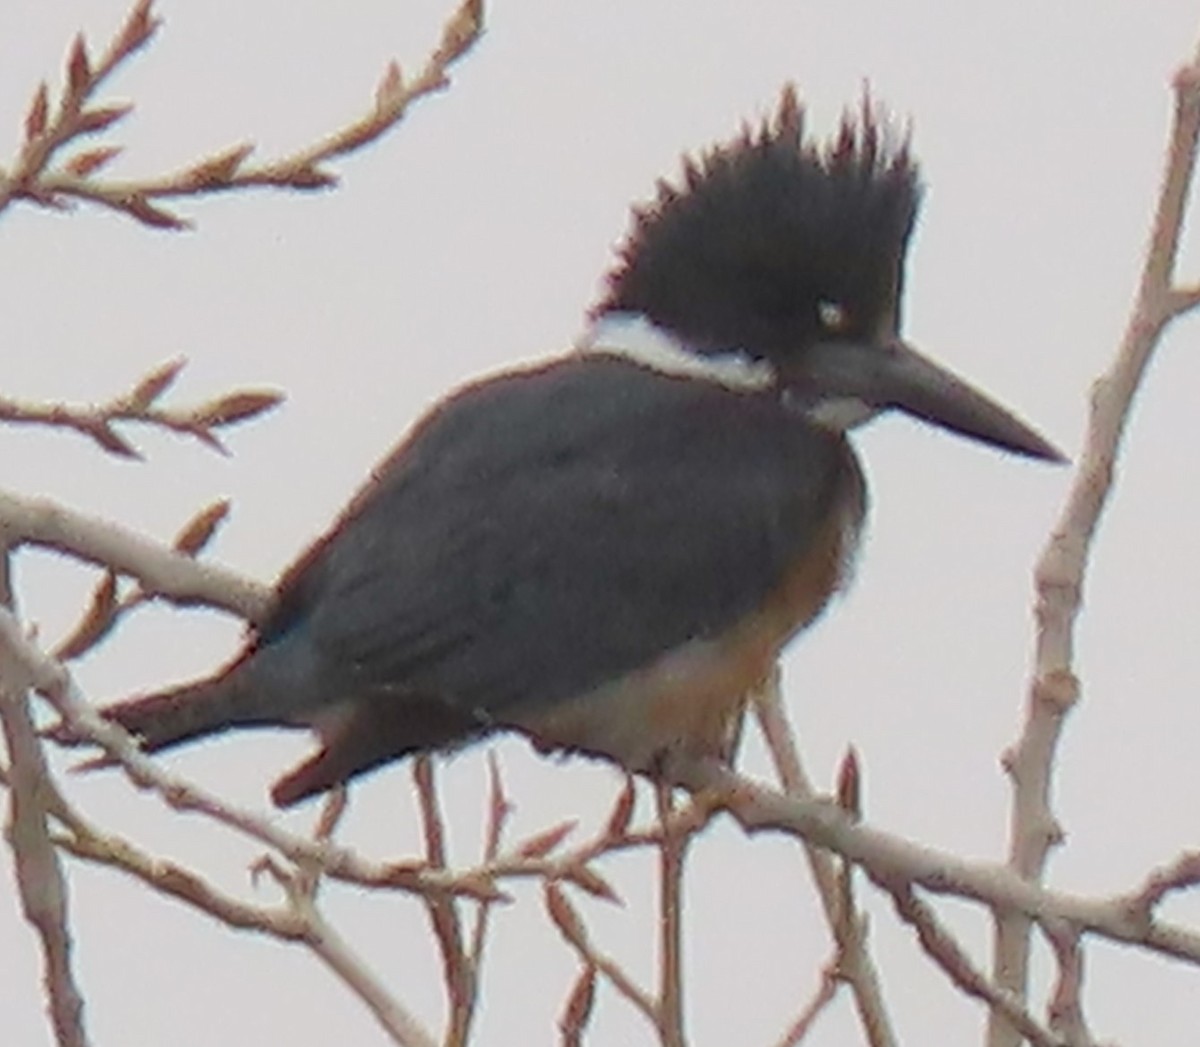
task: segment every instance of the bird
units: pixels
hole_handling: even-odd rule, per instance
[[[1028,459],[1062,462],[1062,452],[1017,416],[903,340],[900,330],[905,263],[923,189],[909,134],[867,97],[823,140],[811,134],[796,89],[788,84],[767,116],[682,162],[682,173],[639,206],[576,343],[554,356],[483,378],[451,392],[414,424],[330,528],[280,576],[270,610],[233,661],[205,679],[117,702],[101,711],[152,753],[233,728],[300,727],[315,732],[317,751],[272,786],[273,803],[286,808],[408,754],[451,751],[502,730],[524,733],[539,750],[600,756],[631,772],[654,776],[671,758],[728,760],[747,697],[771,673],[782,651],[849,582],[868,507],[867,483],[851,438],[858,427],[891,410]]]

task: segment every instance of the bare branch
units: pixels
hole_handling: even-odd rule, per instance
[[[866,947],[867,931],[865,918],[850,908],[846,878],[839,875],[829,855],[805,842],[805,855],[820,897],[825,917],[838,951],[838,972],[850,985],[863,1029],[872,1047],[894,1047],[898,1042],[882,993],[877,970]],[[815,793],[802,765],[792,729],[783,704],[780,688],[780,671],[778,666],[755,697],[754,709],[760,729],[771,753],[777,776],[785,793],[800,800],[812,801]]]
[[[48,548],[137,578],[148,596],[164,597],[180,605],[204,605],[228,610],[252,622],[262,621],[272,597],[270,590],[228,570],[193,559],[113,523],[70,510],[48,500],[23,497],[0,491],[0,534],[13,548],[24,543]]]
[[[269,855],[255,863],[254,873],[270,875],[284,890],[288,899],[288,909],[301,931],[299,939],[341,979],[346,986],[363,1001],[398,1047],[436,1047],[434,1038],[387,988],[322,913],[315,900],[321,873],[318,863],[301,862],[293,869],[284,868]],[[329,796],[323,808],[316,831],[317,841],[329,841],[347,806],[345,789],[336,789]]]
[[[84,1000],[74,976],[66,878],[49,833],[47,802],[49,771],[33,726],[24,689],[7,680],[0,680],[0,719],[11,764],[9,771],[9,818],[6,835],[13,852],[17,884],[25,918],[38,933],[43,951],[45,972],[44,977],[52,1023],[60,1047],[86,1047],[90,1042],[84,1026]]]
[[[909,884],[896,882],[891,891],[896,911],[904,921],[914,928],[922,948],[966,995],[979,999],[1005,1018],[1034,1047],[1062,1047],[1060,1040],[1048,1030],[1041,1026],[1013,994],[993,984],[971,961],[962,947],[938,919],[931,907],[918,897]]]
[[[15,163],[8,172],[0,171],[0,213],[14,200],[23,198],[42,206],[62,208],[68,202],[40,182],[61,148],[74,140],[110,126],[129,112],[128,106],[87,109],[87,104],[100,86],[123,63],[149,42],[161,22],[151,14],[152,0],[138,0],[97,65],[90,62],[82,35],[76,37],[68,60],[67,85],[53,114],[46,84],[39,85],[25,120],[25,139]]]
[[[251,163],[252,145],[238,142],[166,176],[129,180],[104,180],[96,175],[115,153],[114,147],[91,149],[54,165],[58,151],[81,136],[101,131],[127,114],[132,106],[86,109],[82,106],[113,68],[147,42],[158,24],[150,15],[150,0],[141,1],[97,68],[89,69],[86,62],[72,58],[70,83],[55,117],[49,117],[49,100],[44,85],[36,92],[26,119],[26,144],[9,174],[0,173],[0,211],[17,198],[42,206],[60,208],[81,200],[121,213],[151,227],[172,230],[188,229],[190,222],[162,206],[161,201],[196,197],[257,187],[309,191],[335,186],[338,178],[325,166],[376,141],[400,123],[413,104],[450,86],[450,68],[471,50],[484,32],[483,0],[462,0],[443,28],[441,39],[419,73],[407,82],[394,61],[388,65],[376,89],[370,110],[340,129],[291,154],[259,163]]]
[[[675,812],[672,786],[657,781],[655,790],[659,823],[662,830],[662,841],[659,846],[660,914],[660,988],[657,1008],[660,1039],[663,1047],[685,1047],[687,1041],[684,1028],[682,959],[683,907],[683,879],[687,849],[694,831],[681,831],[672,825],[672,816]]]
[[[835,805],[818,801],[804,801],[770,790],[715,763],[679,761],[672,766],[672,774],[682,785],[722,806],[748,833],[779,832],[796,836],[839,854],[863,868],[871,878],[887,890],[899,879],[933,892],[980,902],[994,911],[1018,911],[1036,921],[1064,919],[1085,932],[1200,965],[1200,932],[1151,918],[1129,904],[1128,894],[1096,899],[1043,888],[1015,874],[1006,864],[972,861],[855,822]]]
[[[313,952],[365,1003],[395,1043],[401,1047],[436,1047],[436,1040],[395,997],[349,945],[336,929],[314,906],[308,913],[308,943]]]
[[[194,871],[169,860],[144,852],[127,840],[108,833],[100,833],[86,825],[75,816],[69,833],[54,834],[53,843],[73,857],[117,870],[134,877],[152,889],[211,916],[232,928],[259,932],[284,941],[302,941],[307,933],[305,926],[288,907],[269,908],[247,904],[220,891]]]
[[[50,697],[71,724],[100,743],[139,784],[152,788],[177,809],[196,811],[263,842],[297,863],[313,862],[332,877],[367,886],[388,886],[429,895],[459,893],[486,900],[498,900],[497,877],[536,876],[547,884],[547,902],[560,929],[587,966],[591,966],[648,1014],[657,1015],[658,1006],[608,959],[593,948],[559,884],[565,878],[585,885],[580,873],[594,857],[631,847],[660,844],[665,832],[691,831],[707,822],[715,805],[734,814],[749,832],[782,831],[840,853],[890,890],[899,882],[978,901],[996,910],[1015,909],[1042,923],[1064,921],[1080,930],[1200,964],[1200,934],[1154,919],[1142,892],[1105,899],[1091,899],[1045,890],[1018,877],[1004,865],[963,860],[861,825],[855,816],[828,802],[796,799],[762,787],[722,767],[703,763],[674,768],[680,781],[696,793],[696,801],[653,831],[624,831],[616,838],[605,835],[612,827],[627,824],[629,803],[624,793],[601,836],[570,851],[551,856],[544,845],[518,848],[518,852],[460,874],[407,863],[372,863],[330,843],[318,844],[284,833],[267,818],[230,807],[193,786],[167,776],[118,728],[99,719],[80,699],[62,666],[45,657],[24,634],[10,613],[0,613],[0,654],[10,686],[35,686]]]
[[[141,459],[141,453],[114,425],[119,422],[131,422],[151,425],[193,438],[223,454],[228,453],[218,433],[219,429],[248,421],[278,406],[285,397],[276,390],[238,390],[191,408],[163,407],[157,403],[179,375],[186,361],[176,360],[156,368],[137,382],[130,391],[99,404],[87,405],[41,404],[0,397],[0,421],[72,430],[90,438],[102,449],[119,457]]]
[[[1142,912],[1147,920],[1152,914],[1154,909],[1172,892],[1196,888],[1200,883],[1200,852],[1189,851],[1183,853],[1168,865],[1155,870],[1148,876],[1145,885],[1130,901],[1131,906]]]
[[[1065,919],[1083,931],[1200,964],[1200,934],[1146,915],[1145,907],[1131,904],[1129,894],[1096,900],[1042,888],[1014,874],[1006,865],[964,859],[860,824],[832,803],[797,799],[763,787],[717,763],[677,761],[671,768],[672,777],[695,794],[697,800],[676,817],[702,826],[718,808],[732,813],[749,833],[784,832],[843,855],[886,885],[900,879],[930,890],[981,902],[997,910],[1015,909],[1035,919]],[[24,633],[11,613],[0,608],[0,662],[11,685],[32,686],[49,698],[74,730],[101,745],[139,786],[154,790],[176,809],[198,812],[269,846],[295,862],[317,862],[329,876],[366,886],[387,886],[424,893],[442,891],[496,900],[495,876],[537,876],[551,880],[573,879],[578,864],[593,856],[661,840],[661,833],[631,833],[617,841],[601,839],[578,851],[554,859],[517,857],[459,875],[436,875],[409,863],[371,864],[345,848],[316,844],[281,830],[271,819],[226,804],[200,789],[164,773],[121,728],[100,718],[80,696],[64,667],[42,653]]]
[[[131,586],[122,596],[119,576],[109,569],[102,576],[93,591],[92,597],[79,622],[53,650],[53,657],[63,661],[78,658],[110,636],[125,615],[135,608],[153,599],[153,595],[140,585]],[[179,533],[172,545],[176,550],[192,557],[197,556],[211,540],[230,511],[231,503],[223,498],[198,511]]]
[[[466,957],[461,919],[454,897],[441,894],[429,894],[424,897],[425,907],[441,954],[444,980],[449,997],[450,1024],[445,1043],[454,1047],[464,1047],[474,1005],[476,985]],[[413,775],[418,795],[426,846],[426,860],[431,868],[446,869],[448,865],[445,843],[445,826],[437,792],[432,758],[422,754],[413,762]]]
[[[516,854],[524,858],[543,858],[558,848],[577,826],[578,822],[574,819],[569,819],[536,833],[519,844],[516,849]]]
[[[1044,921],[1041,928],[1055,952],[1058,963],[1058,976],[1048,1007],[1050,1026],[1061,1038],[1066,1047],[1098,1047],[1090,1033],[1082,1010],[1083,956],[1079,932],[1066,921]]]
[[[812,998],[778,1043],[777,1047],[798,1047],[812,1029],[818,1017],[831,1005],[844,981],[839,968],[839,962],[836,958],[825,965],[817,989]]]
[[[473,870],[459,874],[445,873],[410,863],[374,863],[346,848],[297,836],[278,827],[272,818],[235,807],[192,784],[167,774],[138,748],[135,740],[119,727],[101,718],[79,694],[65,667],[42,653],[22,631],[12,613],[0,608],[0,666],[7,681],[33,687],[49,699],[75,732],[99,744],[139,787],[151,789],[175,810],[199,813],[269,847],[298,865],[315,864],[331,877],[361,886],[388,887],[420,894],[429,893],[459,894],[479,900],[503,900],[491,875]]]
[[[317,824],[314,831],[314,840],[320,843],[329,843],[349,806],[349,795],[345,785],[339,785],[331,790],[325,797]],[[308,905],[314,904],[320,887],[323,870],[319,862],[298,862],[291,874],[292,889],[299,893]]]
[[[78,623],[52,651],[53,656],[63,662],[77,658],[100,643],[115,627],[123,610],[118,600],[119,578],[113,571],[105,571],[93,591],[92,596]]]
[[[18,890],[25,917],[40,937],[44,959],[44,977],[52,1024],[60,1047],[87,1047],[88,1042],[83,1017],[84,1001],[74,976],[66,878],[50,837],[49,816],[62,806],[34,728],[28,702],[27,687],[4,670],[0,676],[0,725],[11,764],[4,775],[4,784],[10,791],[6,839],[12,849]],[[0,605],[7,614],[15,603],[11,583],[11,548],[6,542],[0,545]],[[7,661],[0,655],[0,671]]]
[[[557,883],[547,882],[544,888],[545,905],[549,916],[566,941],[576,952],[585,968],[602,974],[617,991],[640,1011],[655,1028],[659,1027],[658,1006],[651,996],[635,984],[630,977],[612,958],[599,952],[593,945],[577,912],[564,891]]]
[[[584,1042],[583,1038],[593,1011],[597,973],[594,967],[586,965],[581,968],[580,974],[569,996],[559,1023],[563,1047],[582,1047]]]
[[[491,862],[497,858],[512,811],[512,806],[505,791],[498,761],[494,750],[489,750],[487,757],[489,776],[489,792],[488,817],[483,854],[484,864]],[[464,1024],[464,1038],[469,1040],[472,1023],[476,1014],[483,959],[490,923],[490,917],[495,903],[494,899],[484,899],[477,904],[475,917],[470,936],[470,943],[465,959],[470,975],[470,982],[475,994]]]
[[[1021,736],[1004,761],[1013,784],[1009,863],[1017,874],[1035,883],[1042,879],[1050,850],[1063,836],[1050,807],[1052,769],[1065,718],[1080,696],[1074,668],[1074,634],[1093,537],[1113,488],[1117,456],[1135,395],[1166,326],[1196,304],[1189,289],[1173,287],[1180,236],[1193,174],[1200,126],[1200,51],[1175,77],[1175,109],[1165,170],[1135,306],[1114,362],[1094,386],[1081,461],[1062,512],[1035,570],[1037,635],[1026,717]],[[1003,910],[997,915],[993,970],[998,985],[1022,999],[1027,995],[1030,925],[1027,913]],[[993,1011],[988,1040],[989,1047],[1017,1047],[1020,1035]]]

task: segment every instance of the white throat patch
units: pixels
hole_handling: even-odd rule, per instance
[[[845,432],[866,423],[880,413],[880,408],[855,397],[843,397],[822,401],[805,409],[805,413],[817,426],[839,432]]]
[[[734,350],[725,353],[708,355],[689,350],[686,345],[667,331],[637,313],[608,313],[595,320],[576,341],[575,348],[579,353],[619,356],[663,374],[701,379],[738,391],[759,391],[771,388],[776,382],[776,372],[769,362],[753,359],[743,352]]]

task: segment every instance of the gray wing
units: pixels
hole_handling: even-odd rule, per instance
[[[812,428],[769,397],[754,397],[649,372],[621,360],[579,358],[473,386],[438,409],[382,467],[336,528],[310,551],[283,583],[278,611],[261,636],[262,648],[305,646],[328,701],[360,695],[391,704],[430,699],[469,714],[480,725],[515,708],[545,708],[647,664],[659,654],[693,638],[717,635],[759,607],[832,509],[850,452],[844,440]]]

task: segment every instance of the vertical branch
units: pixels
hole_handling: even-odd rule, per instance
[[[31,719],[23,671],[8,661],[0,662],[0,718],[9,758],[9,816],[6,835],[14,856],[17,885],[25,917],[40,937],[44,959],[44,976],[52,1024],[59,1047],[87,1047],[88,1039],[84,1023],[84,1000],[74,977],[66,880],[59,857],[50,839],[48,804],[53,793],[44,753]],[[0,546],[0,603],[9,608],[14,603],[10,582],[10,549],[6,543]]]
[[[1151,358],[1169,322],[1200,304],[1200,290],[1174,285],[1178,245],[1194,169],[1200,124],[1200,52],[1174,78],[1175,106],[1164,175],[1134,309],[1111,367],[1094,384],[1085,440],[1079,467],[1064,508],[1035,571],[1037,629],[1033,671],[1024,725],[1018,741],[1004,758],[1012,783],[1009,866],[1031,882],[1041,882],[1051,849],[1062,836],[1051,809],[1052,769],[1065,717],[1078,699],[1079,683],[1074,671],[1074,639],[1086,568],[1096,527],[1113,489],[1116,459],[1133,400]],[[997,914],[992,973],[998,986],[1024,1000],[1028,989],[1030,920],[1012,911]],[[1016,1047],[1021,1037],[1008,1021],[993,1011],[988,1032],[988,1047]]]
[[[561,1035],[561,1047],[584,1047],[584,1035],[591,1017],[594,1004],[597,972],[594,967],[584,965],[569,996],[558,1024]]]
[[[451,895],[430,893],[425,896],[424,901],[441,955],[450,1014],[446,1042],[449,1047],[462,1047],[466,1044],[475,992],[473,980],[464,949],[461,919],[455,899]],[[444,822],[437,794],[432,760],[425,754],[414,760],[413,772],[418,794],[426,846],[426,857],[430,868],[447,869]]]
[[[659,780],[655,786],[657,809],[662,835],[659,851],[660,863],[660,988],[658,1005],[660,1038],[664,1047],[685,1047],[682,980],[682,935],[683,879],[686,853],[692,837],[690,829],[673,826],[674,799],[672,786]]]
[[[0,689],[0,718],[10,761],[10,805],[6,834],[15,858],[16,880],[25,917],[40,935],[44,959],[44,978],[55,1035],[61,1047],[86,1047],[88,1040],[83,1021],[84,1001],[74,978],[66,883],[59,857],[50,840],[45,793],[48,770],[31,718],[25,692],[7,682]]]
[[[1043,924],[1043,930],[1056,955],[1059,969],[1057,981],[1052,993],[1048,1008],[1051,1029],[1070,1047],[1095,1047],[1095,1042],[1087,1026],[1081,1001],[1084,969],[1084,961],[1081,937],[1078,930],[1065,921],[1051,921]]]
[[[464,961],[468,970],[471,995],[466,1007],[462,1025],[463,1043],[467,1042],[476,1011],[482,962],[494,899],[489,898],[478,902],[470,938],[470,945]],[[488,750],[489,796],[488,819],[483,858],[486,865],[494,862],[498,856],[512,806],[505,792],[495,751]]]
[[[347,811],[349,803],[349,794],[345,785],[341,784],[333,788],[326,796],[313,835],[314,841],[324,844],[330,843],[339,824]],[[301,896],[308,905],[314,906],[324,871],[319,863],[298,861],[289,881],[289,891]]]

